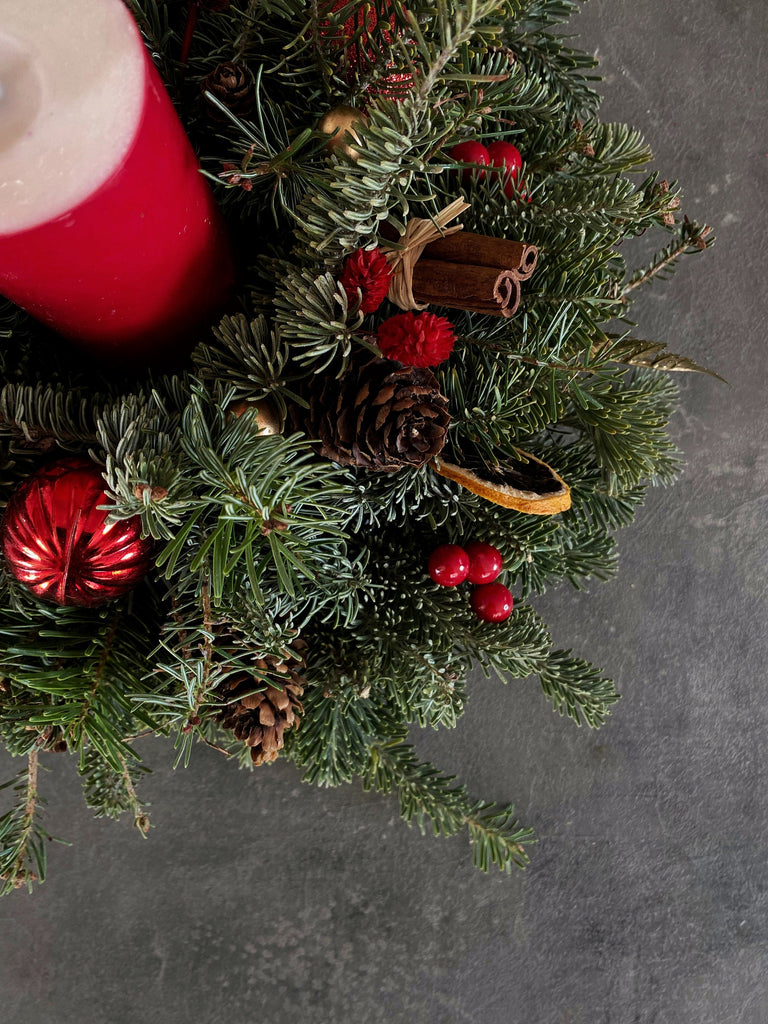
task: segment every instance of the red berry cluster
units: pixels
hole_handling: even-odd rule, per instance
[[[502,571],[503,561],[500,551],[488,543],[473,540],[464,548],[454,544],[441,545],[433,551],[428,564],[429,575],[437,585],[452,587],[467,581],[475,585],[470,600],[471,608],[482,621],[501,622],[509,617],[513,609],[513,596],[506,586],[495,581]]]
[[[487,147],[479,141],[470,139],[456,145],[449,152],[449,156],[457,162],[475,165],[475,168],[465,168],[462,174],[463,180],[468,180],[475,176],[481,181],[485,175],[484,167],[489,167],[493,177],[501,177],[504,194],[510,199],[514,193],[514,185],[522,164],[521,152],[512,144],[503,140],[494,141]]]

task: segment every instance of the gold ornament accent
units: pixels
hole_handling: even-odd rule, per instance
[[[318,125],[320,131],[330,136],[326,144],[326,150],[330,153],[343,153],[355,162],[360,154],[350,143],[351,140],[361,145],[362,140],[354,126],[363,126],[368,122],[362,110],[343,104],[333,108],[323,115]]]
[[[277,408],[270,399],[253,400],[249,399],[244,399],[234,403],[228,407],[228,412],[239,418],[243,414],[247,412],[254,415],[258,436],[268,436],[282,434],[283,421]]]
[[[438,474],[460,484],[468,490],[493,503],[524,513],[538,515],[552,515],[569,509],[571,505],[570,488],[550,466],[530,454],[519,451],[520,458],[516,460],[507,460],[497,473],[491,473],[485,469],[475,471],[449,463],[436,456],[430,464]]]

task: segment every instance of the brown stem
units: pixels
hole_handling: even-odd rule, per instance
[[[200,702],[207,689],[211,674],[213,655],[213,645],[209,636],[213,622],[209,581],[207,576],[203,579],[201,595],[203,614],[203,627],[206,633],[206,638],[203,644],[204,663],[201,684],[195,693],[195,699],[190,718],[198,716]]]
[[[625,302],[625,298],[629,293],[648,281],[684,253],[688,248],[704,248],[703,243],[712,230],[708,225],[704,225],[698,233],[684,240],[663,260],[649,269],[637,279],[627,284],[623,289],[618,297],[620,301]]]
[[[148,835],[150,824],[149,817],[142,805],[137,794],[130,776],[127,762],[121,757],[122,770],[121,775],[124,784],[134,813],[134,824],[145,839]]]
[[[185,630],[180,629],[179,633],[179,637],[181,641],[181,647],[185,660],[190,661],[192,660],[191,648],[189,647],[187,634]],[[178,599],[174,593],[171,598],[172,618],[180,627],[182,620],[179,611],[179,604]]]
[[[38,769],[39,765],[37,749],[32,749],[28,756],[28,772],[27,795],[24,818],[25,823],[31,823],[34,814],[37,796],[37,791]]]
[[[17,858],[7,877],[15,879],[17,885],[21,885],[23,877],[35,877],[26,875],[24,868],[24,862],[30,837],[31,837],[38,793],[37,787],[39,762],[38,757],[38,751],[35,747],[28,753],[28,765],[25,808],[22,820],[22,835]]]
[[[568,363],[557,361],[540,360],[533,357],[521,355],[510,351],[504,346],[493,342],[460,335],[460,340],[469,345],[473,345],[504,353],[505,357],[511,361],[520,362],[540,368],[573,372],[574,375],[578,373],[595,373],[594,367],[579,363]]]
[[[232,756],[231,752],[209,740],[206,736],[199,732],[198,734],[205,744],[217,751],[223,754],[226,758],[230,758]]]

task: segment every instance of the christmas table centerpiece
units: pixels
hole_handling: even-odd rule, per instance
[[[166,735],[184,764],[200,742],[250,769],[288,757],[308,782],[333,786],[359,777],[366,788],[398,793],[402,817],[446,836],[467,828],[479,868],[525,866],[532,835],[508,806],[487,803],[419,757],[409,742],[410,725],[453,726],[465,708],[469,670],[538,680],[554,710],[590,727],[599,727],[617,699],[612,682],[576,652],[556,648],[532,601],[550,584],[608,578],[616,570],[616,530],[632,521],[650,484],[671,482],[680,462],[666,429],[677,396],[671,372],[702,368],[635,332],[630,307],[638,289],[711,243],[710,230],[681,215],[679,190],[648,168],[652,155],[636,130],[599,121],[592,58],[572,48],[561,30],[578,0],[303,2],[296,0],[95,0],[3,2],[0,42],[0,286],[2,487],[0,645],[0,736],[25,767],[5,789],[15,800],[0,820],[2,890],[44,880],[46,843],[39,761],[70,758],[96,815],[130,815],[143,835],[151,826],[140,796],[141,736]],[[633,267],[630,240],[646,232],[660,236],[655,255]]]

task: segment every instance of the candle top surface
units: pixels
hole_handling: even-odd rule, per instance
[[[0,0],[0,237],[41,225],[70,211],[100,187],[119,168],[136,134],[142,113],[147,70],[143,43],[130,13],[118,0]]]

